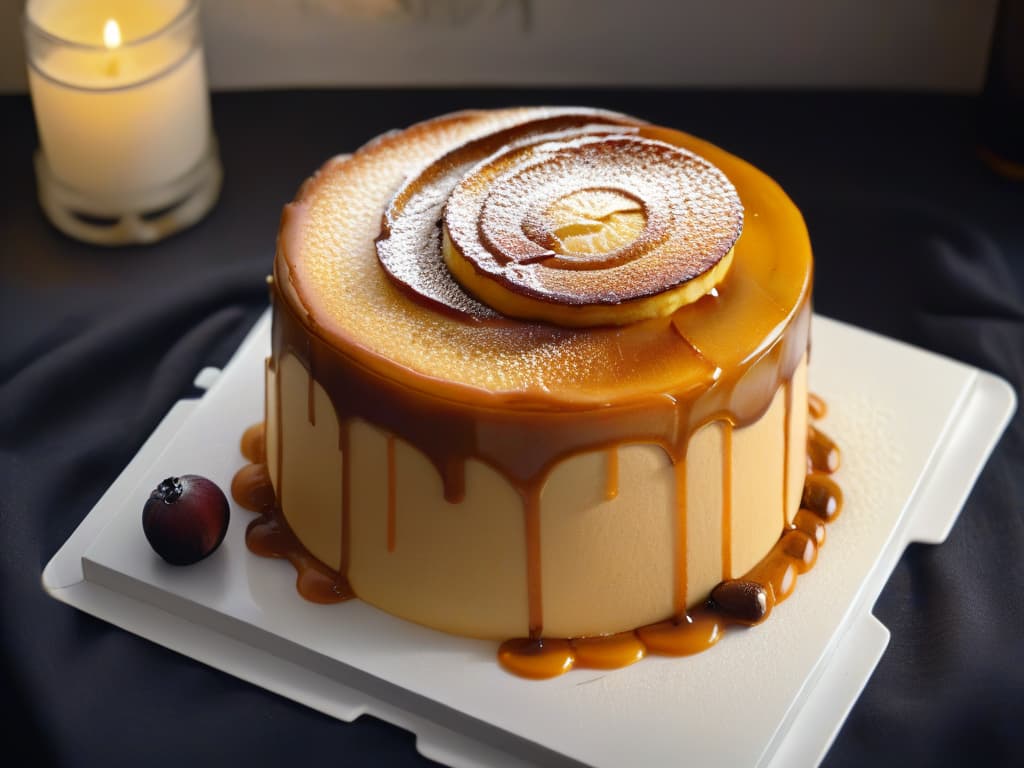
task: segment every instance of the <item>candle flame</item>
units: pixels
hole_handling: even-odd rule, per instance
[[[103,34],[103,38],[104,44],[107,49],[114,49],[120,46],[122,41],[121,32],[119,25],[115,19],[108,19],[104,25]]]

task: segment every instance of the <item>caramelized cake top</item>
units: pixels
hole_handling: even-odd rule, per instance
[[[306,328],[361,368],[427,395],[476,407],[536,411],[587,410],[597,406],[650,404],[661,399],[697,401],[705,391],[745,389],[733,385],[792,328],[800,328],[789,354],[781,355],[776,378],[793,369],[805,350],[811,271],[811,253],[804,223],[796,207],[772,180],[739,158],[694,137],[614,113],[576,109],[530,108],[456,113],[384,135],[352,154],[329,161],[284,211],[275,266],[277,290]],[[716,396],[714,410],[751,411],[754,405]]]

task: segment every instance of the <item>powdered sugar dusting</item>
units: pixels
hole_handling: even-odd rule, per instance
[[[597,406],[635,396],[707,386],[712,369],[666,322],[650,320],[617,327],[572,328],[509,318],[482,319],[459,311],[402,287],[381,259],[380,244],[393,237],[387,215],[410,203],[431,174],[460,176],[454,154],[478,141],[496,140],[501,132],[524,141],[524,125],[535,127],[538,135],[594,129],[619,136],[636,126],[636,135],[664,137],[667,143],[687,147],[724,170],[740,191],[748,211],[773,211],[771,216],[748,217],[729,272],[754,279],[783,306],[793,308],[802,298],[811,255],[800,215],[782,191],[754,169],[705,141],[634,119],[573,107],[565,109],[535,108],[464,112],[437,118],[379,138],[346,158],[328,162],[284,214],[275,271],[284,293],[320,336],[371,369],[408,378],[426,377],[451,398],[461,397],[464,387],[530,408]],[[761,335],[738,331],[747,319],[743,306],[725,300],[709,317],[708,336],[727,337],[740,358],[763,342]],[[574,115],[583,129],[541,124]],[[504,139],[479,156],[481,161],[509,142]],[[529,265],[509,264],[529,276]],[[438,204],[422,197],[420,205]],[[444,281],[452,280],[443,266]]]
[[[441,221],[451,192],[480,161],[505,148],[562,141],[568,137],[585,136],[627,130],[639,124],[622,116],[591,110],[562,110],[508,129],[497,131],[459,146],[436,159],[408,180],[395,195],[385,212],[381,234],[376,243],[378,258],[393,281],[406,292],[441,309],[480,320],[496,319],[501,315],[466,292],[451,275],[444,263],[441,242]]]
[[[721,260],[737,240],[743,224],[743,210],[735,188],[719,169],[691,152],[656,140],[626,135],[572,136],[559,141],[543,140],[501,151],[477,165],[455,186],[445,210],[445,225],[456,249],[477,271],[536,299],[567,304],[613,304],[660,293],[705,273]],[[646,222],[633,240],[607,251],[582,254],[562,251],[550,212],[579,191],[616,193],[620,199],[637,201]]]

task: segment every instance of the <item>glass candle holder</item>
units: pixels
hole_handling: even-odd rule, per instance
[[[44,212],[57,228],[76,239],[102,244],[144,243],[158,240],[197,222],[213,207],[219,194],[222,172],[212,127],[197,0],[28,0],[24,20],[30,90],[41,144],[35,159],[39,199]]]

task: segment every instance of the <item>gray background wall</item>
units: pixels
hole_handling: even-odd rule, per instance
[[[617,84],[879,88],[975,91],[981,84],[997,0],[560,0],[205,0],[202,7],[204,38],[213,89],[350,85],[469,84]],[[21,26],[22,0],[0,0],[0,91],[25,90],[25,78]]]

